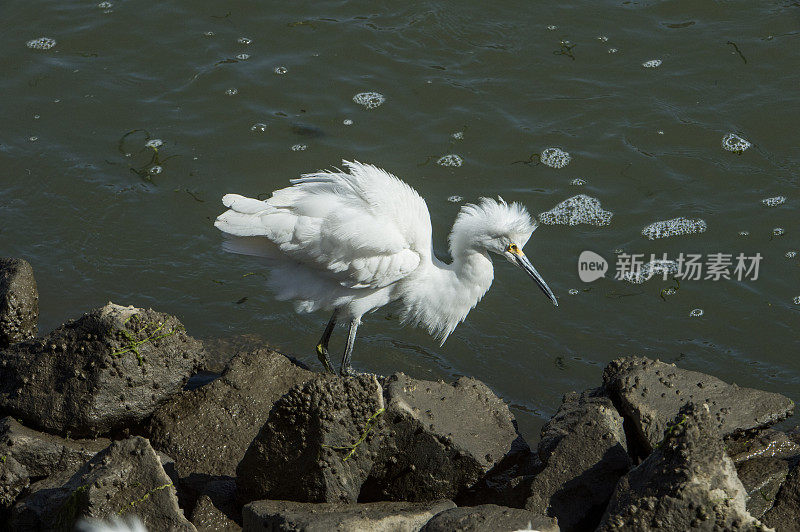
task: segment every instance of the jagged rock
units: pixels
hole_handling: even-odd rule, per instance
[[[246,505],[243,509],[243,530],[248,531],[264,530],[293,532],[301,530],[305,532],[360,532],[364,531],[379,532],[416,532],[436,514],[456,506],[449,500],[426,503],[392,502],[377,502],[361,504],[350,504],[332,503],[314,504],[283,501],[259,500]]]
[[[261,499],[281,499],[306,502],[356,502],[363,482],[371,468],[379,447],[374,425],[381,422],[384,404],[381,386],[374,375],[363,375],[353,378],[341,378],[320,373],[302,386],[295,387],[275,403],[267,421],[251,444],[237,468],[237,483],[241,500],[245,502]]]
[[[536,452],[529,451],[514,455],[513,459],[505,460],[493,469],[475,485],[461,493],[455,501],[461,506],[475,506],[486,504],[515,508],[525,508],[525,502],[530,494],[530,487],[534,479],[543,469],[544,465]]]
[[[491,470],[506,460],[514,460],[515,456],[529,452],[528,446],[517,432],[515,422],[507,406],[484,384],[474,379],[462,377],[453,384],[416,380],[399,373],[388,378],[385,384],[386,411],[383,416],[382,441],[379,455],[367,481],[361,491],[361,501],[389,500],[424,501],[454,498],[472,488]]]
[[[203,492],[197,500],[190,519],[199,532],[208,531],[229,531],[234,532],[243,529],[237,521],[241,522],[241,509],[237,506],[236,495],[236,487],[235,478],[226,480],[219,480],[208,482],[205,487]]]
[[[748,460],[756,458],[776,458],[786,460],[793,463],[800,460],[800,445],[786,433],[769,428],[737,434],[726,438],[726,450],[733,461],[737,465]]]
[[[773,505],[779,490],[789,472],[789,465],[787,461],[774,458],[763,458],[759,457],[748,460],[737,465],[737,474],[746,491],[746,508],[753,517],[760,519]]]
[[[661,441],[665,427],[675,416],[682,406],[689,402],[704,403],[709,406],[713,422],[723,436],[738,430],[745,430],[770,425],[792,414],[795,404],[785,396],[725,383],[715,377],[678,368],[671,364],[640,357],[628,357],[612,361],[605,369],[603,375],[604,386],[624,417],[631,422],[633,434],[643,449],[644,457]]]
[[[733,463],[724,451],[716,420],[710,413],[707,406],[690,403],[681,409],[674,421],[668,425],[663,440],[647,458],[619,481],[602,521],[596,531],[627,530],[767,530],[758,522],[745,509],[745,490],[736,473]]]
[[[71,530],[79,518],[107,519],[116,516],[136,515],[149,530],[195,530],[194,526],[186,520],[178,506],[173,484],[163,469],[158,457],[145,438],[134,437],[126,440],[116,441],[95,456],[63,484],[59,484],[54,481],[49,485],[41,485],[27,497],[14,506],[10,526],[14,530]]]
[[[545,467],[532,481],[525,508],[539,514],[557,517],[559,525],[564,532],[590,530],[598,524],[619,479],[628,472],[632,464],[627,451],[623,420],[602,388],[598,388],[580,394],[573,393],[565,395],[562,405],[554,416],[542,429],[542,437],[537,451]]]
[[[39,313],[38,300],[38,290],[31,265],[23,259],[9,258],[0,258],[0,350],[12,344],[35,337]]]
[[[5,454],[0,455],[0,509],[7,509],[14,503],[19,494],[29,486],[30,482],[30,476],[26,468],[12,457]]]
[[[267,419],[274,403],[293,387],[310,379],[315,374],[302,368],[285,356],[268,348],[237,354],[230,362],[221,377],[213,382],[195,390],[184,392],[157,409],[148,425],[152,446],[174,457],[179,475],[185,477],[192,473],[216,476],[223,475],[234,476],[237,465]]]
[[[800,466],[795,466],[788,476],[778,492],[771,509],[764,514],[762,521],[768,526],[772,527],[779,532],[793,532],[797,530],[800,525]]]
[[[95,440],[81,439],[67,439],[33,430],[22,425],[9,416],[0,420],[0,452],[14,459],[24,465],[31,477],[39,479],[45,478],[60,472],[74,473],[95,455],[110,444],[110,440],[100,438]]]
[[[481,506],[455,508],[444,511],[436,515],[422,528],[420,532],[483,532],[489,530],[496,532],[512,532],[531,529],[541,532],[560,532],[556,519],[540,515],[526,510],[499,506],[491,504],[479,505]]]
[[[109,303],[55,330],[42,339],[29,340],[12,346],[4,351],[0,363],[0,413],[20,418],[33,427],[53,433],[78,437],[102,435],[140,422],[149,416],[158,405],[180,390],[202,358],[202,345],[186,334],[180,322],[167,314]]]
[[[255,334],[239,334],[237,335],[222,337],[214,337],[202,338],[206,357],[204,362],[203,369],[209,372],[218,374],[224,372],[233,358],[241,353],[252,352],[259,349],[274,349],[265,338]]]

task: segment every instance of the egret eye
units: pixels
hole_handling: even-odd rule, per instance
[[[512,243],[510,244],[509,244],[506,250],[506,251],[514,254],[518,254],[520,252],[519,248],[516,243]]]

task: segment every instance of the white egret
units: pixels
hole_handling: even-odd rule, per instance
[[[215,226],[229,235],[223,246],[226,251],[265,257],[269,266],[268,285],[280,300],[293,300],[296,312],[305,313],[320,310],[332,311],[332,315],[317,346],[318,357],[328,371],[333,372],[328,353],[328,343],[337,320],[349,321],[349,333],[340,368],[340,375],[351,375],[350,361],[357,330],[363,315],[394,301],[399,302],[403,322],[423,326],[443,344],[446,339],[489,289],[494,275],[489,252],[500,255],[524,270],[557,306],[557,299],[522,250],[537,226],[521,204],[485,198],[461,208],[449,237],[452,264],[440,262],[433,254],[430,216],[425,202],[413,188],[395,176],[372,165],[342,161],[347,171],[319,171],[291,180],[292,186],[274,191],[271,198],[262,201],[235,194],[226,194],[221,201],[229,209],[216,219]]]

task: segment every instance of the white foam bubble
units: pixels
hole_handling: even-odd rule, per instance
[[[377,92],[365,92],[356,94],[353,98],[354,102],[363,106],[368,109],[373,109],[383,104],[386,100],[385,96]]]
[[[800,296],[796,296],[793,300],[793,303],[796,305],[800,305]]]
[[[462,197],[458,195],[454,195],[447,198],[447,201],[454,203],[458,203],[462,201],[463,201],[463,197]]]
[[[785,229],[781,227],[775,227],[772,232],[773,235],[776,236],[782,236],[784,233],[785,235]]]
[[[596,38],[601,42],[606,42],[608,41],[608,37],[603,35],[599,36]]]
[[[793,250],[792,250],[785,252],[785,257],[788,258],[795,258],[797,255],[797,251]]]
[[[577,289],[576,289],[572,288],[574,289],[569,289],[568,292],[571,295],[577,295],[581,292]]]
[[[464,132],[463,131],[459,131],[451,134],[451,137],[456,140],[462,140],[464,136]]]
[[[539,214],[539,220],[543,223],[549,225],[567,225],[572,226],[580,224],[587,224],[601,226],[610,224],[613,213],[602,209],[598,199],[582,194],[580,194],[563,201],[550,210]]]
[[[549,25],[545,28],[550,31],[554,31],[558,29],[558,26],[556,25]]]
[[[215,34],[215,32],[211,31],[206,31],[205,33],[204,31],[204,36],[209,37],[213,37]]]
[[[571,185],[576,186],[582,186],[586,184],[586,181],[580,178],[576,178],[570,181],[570,183]]]
[[[662,59],[654,59],[643,62],[642,65],[645,68],[656,68],[662,65]]]
[[[727,133],[722,139],[721,144],[723,149],[737,153],[741,153],[751,147],[751,143],[743,138],[733,133]]]
[[[447,154],[438,159],[436,163],[441,166],[450,167],[458,167],[462,166],[463,162],[462,158],[458,155],[454,154]]]
[[[253,40],[247,37],[241,37],[237,39],[237,41],[238,43],[248,45],[252,44]]]
[[[251,57],[250,54],[244,53],[239,53],[241,54],[237,54],[236,57],[237,59],[243,61],[247,60]]]
[[[156,149],[161,146],[163,145],[163,141],[160,139],[151,139],[145,143],[145,147]]]
[[[285,67],[283,66],[279,66],[274,69],[274,72],[279,75],[283,75],[287,73],[288,71],[289,70]]]
[[[737,234],[740,236],[741,236],[745,237],[750,235],[749,231],[741,231]]]
[[[251,126],[251,131],[258,132],[265,132],[267,129],[267,124],[263,123],[256,123]]]
[[[308,149],[308,146],[304,144],[296,144],[291,147],[292,152],[293,151],[304,151]]]
[[[703,316],[704,312],[703,309],[698,308],[694,308],[696,309],[691,310],[689,314],[690,317],[699,317]]]
[[[238,94],[238,89],[236,88],[228,88],[230,89],[226,89],[225,94],[231,96]]]
[[[160,174],[163,170],[162,166],[157,165],[155,165],[149,169],[149,173],[152,175],[156,175]]]
[[[36,136],[32,136],[27,139],[31,142],[35,142],[38,141],[38,137]]]
[[[618,49],[616,48],[610,48],[606,51],[610,54],[614,54],[618,52]]]
[[[113,7],[113,3],[109,1],[103,1],[99,3],[98,2],[97,7],[103,9],[109,9]]]
[[[54,47],[57,43],[55,39],[45,36],[30,40],[25,43],[28,48],[39,50],[48,50]]]
[[[569,164],[571,160],[571,157],[569,153],[559,148],[551,147],[543,150],[540,155],[541,162],[547,166],[554,168],[562,168]]]
[[[344,119],[343,122],[343,124],[348,126],[353,124],[353,120],[351,119]]]
[[[775,196],[777,197],[766,198],[761,200],[761,203],[769,207],[774,207],[785,203],[787,198],[784,196]]]
[[[660,277],[663,279],[665,275],[675,275],[678,271],[678,266],[676,261],[667,259],[657,259],[642,265],[637,271],[630,271],[623,274],[623,279],[633,284],[640,284],[655,277]]]
[[[706,231],[707,225],[705,221],[701,219],[690,219],[682,217],[678,217],[673,219],[655,222],[647,226],[642,229],[642,235],[651,240],[668,237],[689,234],[701,233]]]

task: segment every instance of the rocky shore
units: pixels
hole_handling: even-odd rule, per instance
[[[316,372],[269,347],[237,351],[217,378],[202,378],[221,343],[192,339],[177,318],[154,310],[107,304],[37,338],[38,297],[32,267],[20,259],[0,259],[0,522],[4,530],[72,530],[80,519],[136,515],[150,530],[464,531],[757,530],[800,530],[800,433],[768,428],[793,413],[794,403],[783,395],[746,388],[656,360],[632,356],[611,361],[595,389],[565,395],[562,406],[544,428],[537,449],[531,449],[518,432],[508,406],[480,381],[463,377],[452,383],[424,381],[399,373],[386,377],[366,375],[343,379]]]

